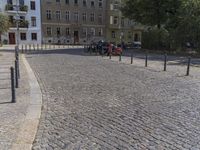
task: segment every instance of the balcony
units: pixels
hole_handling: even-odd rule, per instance
[[[26,14],[28,10],[28,6],[26,5],[20,5],[18,9],[18,6],[10,4],[7,4],[5,7],[5,11],[8,13],[16,14],[17,12],[17,10],[20,15],[25,14]]]
[[[29,26],[29,22],[26,20],[22,20],[20,21],[19,22],[19,29],[27,29]],[[11,24],[10,28],[16,30],[17,29],[17,25],[16,22],[12,21],[14,22],[11,22]]]

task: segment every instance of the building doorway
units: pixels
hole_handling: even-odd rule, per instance
[[[136,33],[134,36],[134,41],[137,41],[135,42],[139,41],[139,35]]]
[[[78,44],[79,42],[79,32],[78,31],[74,31],[74,44]]]
[[[9,44],[16,44],[15,35],[15,33],[9,33]]]

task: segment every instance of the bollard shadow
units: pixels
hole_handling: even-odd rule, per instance
[[[12,104],[12,102],[0,102],[0,105],[7,104]]]
[[[71,48],[67,49],[53,49],[43,50],[27,51],[27,57],[30,57],[31,59],[31,55],[36,55],[41,54],[39,55],[46,54],[51,55],[56,54],[69,55],[86,56],[98,56],[100,55],[95,52],[91,53],[90,52],[86,52],[87,50],[83,48]],[[180,56],[168,55],[167,58],[167,65],[186,65],[188,61],[188,57],[190,56]],[[144,51],[141,51],[132,49],[128,49],[123,51],[122,56],[129,57],[133,54],[133,59],[135,58],[143,60],[145,60],[146,54]],[[148,61],[159,61],[157,62],[163,63],[164,59],[164,53],[162,54],[158,54],[148,53]],[[195,65],[200,67],[200,58],[192,58],[191,63],[191,65]],[[104,56],[106,56],[105,54]]]
[[[86,56],[92,56],[96,55],[95,53],[89,54],[91,53],[86,53],[83,48],[78,48],[76,49],[61,49],[45,50],[33,51],[29,51],[25,54],[30,55],[32,55],[45,54],[43,55],[48,54],[61,54],[65,55],[63,54],[71,55]]]

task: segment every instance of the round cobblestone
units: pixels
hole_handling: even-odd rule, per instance
[[[131,149],[148,149],[152,150],[157,149],[193,149],[199,144],[200,138],[200,104],[199,100],[200,94],[200,88],[199,83],[192,79],[192,77],[181,77],[174,74],[163,72],[156,72],[139,67],[110,61],[94,56],[84,56],[79,50],[67,50],[58,52],[54,51],[51,53],[27,55],[27,57],[33,69],[37,74],[43,93],[43,102],[44,100],[42,115],[37,135],[33,147],[34,150],[53,149],[75,149],[99,149],[108,150],[118,149],[122,150]]]

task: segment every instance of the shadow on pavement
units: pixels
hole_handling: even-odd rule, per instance
[[[77,48],[79,49],[56,49],[48,50],[32,51],[28,51],[27,55],[47,54],[64,54],[71,55],[88,56],[96,56],[100,54],[98,54],[93,52],[93,53],[86,52],[86,50],[82,48]],[[170,56],[167,56],[168,65],[183,65],[187,64],[189,56],[174,56],[168,55]],[[135,58],[144,60],[146,55],[147,54],[142,51],[141,52],[137,50],[129,50],[131,49],[123,51],[122,58],[123,56],[127,57],[131,57],[132,53],[133,55],[133,59]],[[164,60],[164,52],[162,56],[162,54],[156,54],[148,53],[148,61],[154,61],[163,62]],[[200,65],[200,58],[192,58],[191,63],[191,65]],[[117,55],[116,57],[118,57]]]

